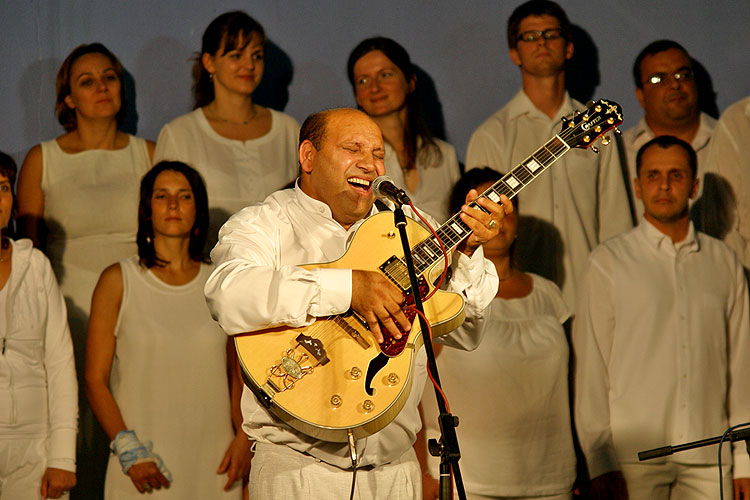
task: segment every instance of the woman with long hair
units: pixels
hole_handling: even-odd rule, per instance
[[[99,275],[105,267],[135,252],[136,224],[134,220],[138,197],[138,181],[150,166],[155,144],[120,131],[126,107],[123,85],[124,70],[116,56],[99,42],[77,46],[63,62],[57,74],[55,114],[66,133],[33,147],[26,156],[19,176],[18,189],[18,223],[20,235],[28,237],[49,257],[67,303],[68,317],[78,366],[83,366],[86,329],[92,293]],[[82,498],[100,497],[107,451],[106,442],[81,394],[80,434],[78,439],[79,485],[72,495]]]
[[[228,217],[248,205],[264,200],[268,194],[285,186],[298,176],[297,148],[299,124],[295,119],[283,113],[261,106],[253,100],[253,95],[263,76],[266,36],[262,26],[244,12],[232,11],[220,15],[210,23],[203,35],[201,50],[194,63],[193,72],[194,111],[177,118],[163,127],[158,138],[155,156],[156,161],[167,160],[184,161],[198,170],[205,179],[212,209],[208,240],[215,243],[218,230]]]
[[[392,39],[381,37],[365,39],[357,45],[350,54],[347,64],[347,74],[354,91],[357,106],[374,120],[381,129],[386,147],[385,165],[387,174],[401,187],[409,192],[414,203],[432,215],[441,223],[449,217],[448,204],[451,189],[460,176],[456,153],[451,145],[434,137],[425,124],[420,108],[417,90],[415,69],[406,50]]]
[[[158,498],[242,498],[242,485],[250,466],[250,442],[240,427],[239,401],[241,385],[228,338],[211,317],[203,295],[203,287],[212,268],[205,257],[205,242],[208,229],[208,205],[205,187],[199,173],[181,162],[160,162],[143,177],[138,215],[138,253],[107,268],[102,274],[93,296],[86,355],[86,391],[93,410],[111,441],[104,499],[140,498],[141,493],[151,492]]]
[[[13,188],[16,176],[16,164],[10,156],[0,152],[0,280],[0,345],[0,499],[67,498],[67,493],[76,483],[75,445],[77,426],[77,388],[72,344],[67,322],[65,304],[48,260],[28,239],[13,240],[8,233],[14,209]]]

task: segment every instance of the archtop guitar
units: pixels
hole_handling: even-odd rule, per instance
[[[235,342],[245,382],[261,403],[280,419],[300,432],[324,441],[345,442],[350,431],[356,440],[373,434],[393,420],[403,407],[410,393],[415,354],[423,343],[419,321],[414,321],[416,312],[407,306],[414,302],[399,237],[394,226],[392,213],[382,212],[370,217],[358,228],[346,253],[334,262],[301,266],[305,268],[335,268],[376,271],[382,273],[403,291],[407,305],[405,311],[413,327],[397,341],[383,329],[384,344],[377,343],[363,318],[353,311],[340,315],[321,318],[303,328],[279,327],[235,335]],[[605,133],[622,122],[622,110],[616,102],[600,100],[588,104],[587,109],[563,120],[562,129],[545,144],[480,195],[498,203],[500,193],[512,198],[572,148],[588,148]],[[444,260],[440,245],[430,232],[414,220],[407,219],[408,241],[419,241],[411,250],[420,282],[420,292],[424,298],[434,287],[432,279],[441,272]],[[439,290],[422,304],[435,337],[452,331],[464,323],[463,299],[460,294]],[[436,231],[445,248],[450,252],[471,234],[471,229],[455,214]]]

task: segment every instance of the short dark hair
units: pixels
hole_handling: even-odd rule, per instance
[[[492,182],[493,184],[502,178],[503,174],[487,166],[470,169],[457,181],[452,191],[449,202],[449,207],[451,214],[457,214],[465,203],[466,196],[470,190],[488,182]],[[517,263],[515,259],[516,240],[514,240],[509,250],[511,261],[513,265],[517,267]],[[518,196],[515,196],[510,199],[516,213],[517,213],[519,204]]]
[[[11,192],[13,198],[13,202],[11,214],[11,219],[6,227],[1,230],[1,237],[11,236],[12,233],[11,228],[12,219],[14,218],[16,210],[16,200],[14,188],[17,172],[17,164],[11,156],[1,151],[0,152],[0,175],[4,176],[9,180]]]
[[[690,59],[689,55],[685,48],[675,41],[669,40],[657,40],[649,44],[643,49],[641,51],[636,58],[633,67],[633,75],[635,84],[638,89],[643,88],[643,76],[641,70],[642,61],[647,57],[671,49],[676,49],[681,51]]]
[[[689,165],[693,179],[695,179],[697,175],[697,156],[694,150],[690,144],[676,137],[669,135],[664,135],[653,138],[642,146],[637,153],[636,158],[636,173],[639,177],[642,161],[642,157],[646,150],[654,146],[658,146],[664,149],[674,146],[680,147],[687,153],[689,160]]]
[[[215,99],[213,83],[210,75],[203,65],[202,60],[203,54],[216,55],[224,43],[224,50],[221,55],[232,50],[241,50],[250,43],[255,35],[260,38],[261,44],[265,47],[267,40],[265,32],[261,24],[244,12],[238,10],[224,13],[213,20],[208,26],[203,34],[201,50],[194,58],[193,71],[193,85],[194,109],[210,104]],[[243,45],[239,46],[242,39]]]
[[[298,146],[301,146],[304,141],[308,140],[312,143],[316,150],[320,150],[325,136],[328,121],[328,117],[332,110],[323,110],[309,115],[304,121],[300,129],[299,136],[299,142]]]
[[[191,230],[188,251],[190,258],[197,262],[208,262],[205,248],[209,223],[209,217],[208,198],[204,182],[200,174],[185,163],[177,161],[162,161],[153,166],[144,176],[141,181],[138,214],[137,244],[140,261],[147,268],[167,263],[156,255],[153,242],[153,233],[151,203],[155,181],[158,175],[163,171],[170,170],[183,174],[190,185],[193,192],[196,210],[196,216],[194,224]]]
[[[529,0],[516,8],[508,19],[507,30],[508,45],[510,49],[515,49],[517,45],[519,33],[519,27],[522,20],[530,16],[537,16],[548,15],[557,19],[559,23],[563,38],[567,41],[570,41],[571,26],[570,22],[564,10],[555,2],[548,0]]]
[[[101,54],[109,59],[120,81],[121,86],[120,95],[120,108],[115,116],[118,125],[122,124],[127,108],[126,94],[123,90],[124,82],[124,69],[118,58],[101,43],[96,43],[78,45],[64,60],[58,71],[56,79],[56,96],[55,113],[59,122],[67,132],[77,129],[77,117],[75,111],[66,104],[65,99],[71,92],[71,73],[72,67],[76,60],[87,54]]]
[[[495,183],[502,178],[503,174],[487,166],[469,169],[456,183],[451,194],[448,207],[451,214],[458,213],[464,204],[467,193],[472,189],[482,184],[489,182]],[[511,199],[513,206],[517,209],[518,200],[516,196]]]

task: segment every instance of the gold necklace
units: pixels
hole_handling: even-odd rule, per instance
[[[239,122],[226,119],[216,116],[213,117],[213,119],[224,123],[228,123],[232,125],[248,125],[251,120],[255,119],[257,115],[257,111],[256,107],[253,102],[251,105],[252,114],[250,118],[246,120]]]

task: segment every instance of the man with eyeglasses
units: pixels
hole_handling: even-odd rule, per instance
[[[599,155],[587,150],[570,151],[522,193],[522,200],[525,223],[520,225],[516,253],[521,265],[527,270],[541,275],[556,282],[569,306],[574,306],[576,284],[584,271],[589,253],[599,243],[632,227],[632,221],[617,148],[603,148]],[[531,0],[517,7],[508,20],[507,35],[510,59],[521,69],[522,88],[511,101],[489,118],[471,135],[466,157],[466,169],[488,166],[501,172],[507,173],[561,130],[561,118],[586,107],[570,97],[565,88],[565,63],[572,57],[574,48],[570,38],[570,23],[564,10],[556,3],[546,0]]]
[[[640,147],[655,137],[663,135],[671,135],[679,138],[690,144],[698,155],[698,179],[702,179],[704,159],[716,122],[713,118],[698,109],[698,93],[695,81],[690,57],[686,50],[678,43],[670,40],[658,40],[647,45],[638,55],[633,66],[633,74],[636,87],[636,96],[645,113],[638,124],[624,132],[623,139],[626,155],[629,188],[636,224],[643,215],[644,209],[642,201],[633,196],[633,182],[636,177],[635,156]],[[698,192],[698,198],[702,193],[702,182]]]

